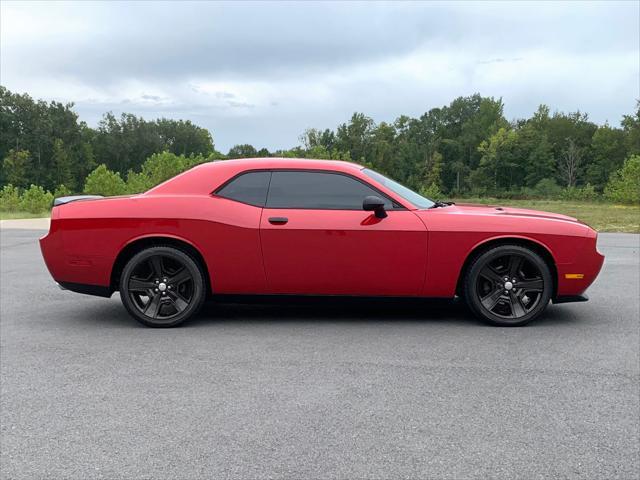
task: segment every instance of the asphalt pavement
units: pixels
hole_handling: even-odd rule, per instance
[[[477,322],[461,305],[430,302],[310,302],[261,305],[208,305],[199,317],[178,329],[148,329],[129,318],[116,294],[109,300],[58,290],[46,270],[36,241],[43,231],[2,228],[0,240],[0,477],[9,479],[255,478],[545,478],[632,479],[640,477],[640,235],[600,234],[599,248],[606,256],[604,270],[589,291],[590,302],[551,306],[540,320],[524,328],[495,328]]]

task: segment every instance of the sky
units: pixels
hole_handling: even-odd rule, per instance
[[[130,112],[150,120],[160,117],[187,119],[211,131],[217,149],[225,153],[234,144],[248,143],[273,150],[298,146],[300,134],[307,128],[336,128],[358,110],[378,121],[391,122],[402,114],[417,117],[432,108],[446,105],[455,98],[476,93],[503,99],[507,119],[528,117],[544,102],[554,111],[585,111],[593,122],[618,125],[623,114],[633,113],[640,91],[640,2],[438,3],[277,2],[237,3],[211,2],[14,2],[3,0],[0,4],[0,83],[12,91],[38,98],[74,103],[80,119],[95,127],[105,111]]]

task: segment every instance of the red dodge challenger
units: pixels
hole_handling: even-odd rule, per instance
[[[76,196],[55,199],[49,233],[39,241],[49,272],[63,289],[108,297],[118,289],[126,311],[145,325],[156,327],[176,326],[196,313],[208,297],[225,294],[260,295],[317,295],[464,298],[471,310],[482,319],[496,325],[523,325],[540,315],[551,300],[555,303],[586,300],[584,293],[600,271],[604,258],[596,249],[597,232],[569,216],[514,208],[434,202],[374,171],[353,163],[338,161],[266,158],[222,161],[199,165],[141,194],[125,197]]]

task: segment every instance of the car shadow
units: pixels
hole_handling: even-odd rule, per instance
[[[289,299],[271,299],[266,302],[238,303],[209,301],[198,315],[185,324],[186,327],[200,326],[210,322],[239,323],[251,322],[256,323],[317,323],[321,322],[332,323],[385,323],[389,322],[416,323],[452,324],[478,327],[501,328],[486,324],[473,315],[462,300],[385,298],[333,298],[296,297]],[[549,306],[543,315],[529,324],[528,327],[573,324],[580,321],[579,315],[566,306]]]
[[[448,300],[416,299],[391,299],[294,297],[283,299],[276,298],[256,300],[249,303],[240,303],[225,301],[211,301],[206,303],[201,312],[185,325],[193,327],[213,322],[236,323],[246,322],[261,323],[333,323],[337,322],[344,323],[400,322],[411,323],[440,322],[479,324],[478,321],[461,302]]]
[[[464,325],[476,327],[500,328],[488,325],[477,319],[461,300],[358,298],[336,298],[296,297],[283,299],[261,299],[248,302],[214,301],[207,302],[196,316],[183,324],[180,328],[200,328],[215,324],[310,324],[327,323],[362,324],[388,323],[450,325]],[[145,328],[129,316],[122,306],[116,293],[110,302],[96,302],[90,307],[69,316],[70,321],[86,323],[89,318],[95,324],[119,328]],[[580,315],[565,306],[550,306],[542,316],[530,324],[528,328],[575,323],[580,322]]]

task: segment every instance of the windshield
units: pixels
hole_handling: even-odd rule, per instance
[[[391,190],[420,209],[426,209],[434,206],[434,202],[395,181],[390,179],[379,173],[366,168],[361,171],[368,176]]]

